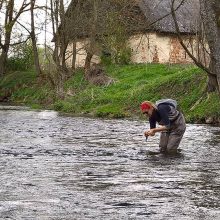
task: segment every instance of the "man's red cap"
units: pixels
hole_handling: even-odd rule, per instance
[[[143,102],[140,106],[140,107],[142,111],[150,109],[151,106],[149,106],[151,105],[146,102]]]

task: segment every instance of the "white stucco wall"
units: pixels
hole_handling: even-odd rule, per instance
[[[141,34],[133,36],[129,40],[129,45],[132,50],[132,62],[137,63],[150,63],[154,62],[163,63],[191,63],[193,62],[189,56],[187,55],[185,51],[180,44],[176,36],[172,35],[168,35],[155,33],[148,33],[146,34]],[[189,45],[188,49],[192,52],[191,47],[193,45],[194,50],[194,55],[197,56],[197,47],[195,38],[184,36],[182,36],[186,45]],[[191,40],[191,45],[189,43],[190,38]]]
[[[191,59],[186,53],[180,44],[176,36],[169,34],[163,34],[152,32],[153,33],[141,34],[135,35],[131,37],[128,42],[129,47],[132,49],[132,54],[131,61],[134,63],[194,63]],[[77,43],[76,48],[77,46],[76,67],[83,67],[85,62],[86,54],[86,50],[85,50],[88,40],[83,40]],[[196,58],[198,55],[198,46],[196,38],[193,36],[182,36],[185,44],[188,45],[188,49],[192,52]],[[94,63],[99,63],[100,59],[98,55],[94,55],[92,61]],[[72,56],[70,56],[67,60],[68,65],[71,66]],[[67,47],[71,54],[72,48],[72,44]],[[204,57],[204,55],[200,55],[200,57]]]
[[[161,37],[156,37],[156,43],[158,51],[159,62],[164,63],[166,63],[168,59],[169,61],[170,51],[170,38],[165,36],[163,38]]]
[[[76,44],[76,53],[77,51],[76,60],[76,67],[83,67],[85,63],[86,53],[86,47],[88,43],[88,42],[87,38],[86,40],[78,41]],[[68,45],[67,52],[67,66],[69,66],[70,67],[72,63],[72,53],[73,43],[71,43]],[[91,62],[94,63],[99,63],[100,61],[100,60],[99,56],[95,55],[94,55]]]

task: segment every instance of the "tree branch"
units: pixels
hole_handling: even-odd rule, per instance
[[[29,28],[27,28],[22,24],[18,21],[16,21],[19,25],[25,29],[30,35],[32,33],[27,29]]]
[[[149,27],[153,25],[167,17],[171,15],[172,15],[172,11],[159,18],[155,21],[154,21],[148,25]],[[176,11],[181,7],[182,3],[184,0],[182,0],[182,1],[174,10],[174,7],[172,8],[174,12]],[[158,4],[159,6],[159,3]]]
[[[214,75],[209,69],[200,62],[198,61],[196,57],[192,55],[192,54],[188,49],[186,45],[185,45],[181,36],[179,26],[177,22],[176,14],[174,8],[174,6],[175,0],[172,0],[171,8],[171,12],[174,22],[177,34],[178,39],[181,45],[189,56],[199,68],[203,69],[206,73],[210,75]],[[182,0],[179,6],[181,6],[184,2],[186,0]]]
[[[2,49],[4,45],[3,45],[1,40],[2,36],[0,33],[0,46]]]
[[[24,0],[21,7],[16,15],[13,19],[13,22],[17,21],[18,17],[23,13],[30,10],[31,9],[26,9],[30,4],[31,3],[26,3],[26,0]]]
[[[0,11],[2,9],[3,3],[5,1],[1,0],[0,1]]]
[[[30,36],[28,36],[26,40],[15,43],[9,45],[11,46],[15,46],[20,44],[25,43],[32,37]]]

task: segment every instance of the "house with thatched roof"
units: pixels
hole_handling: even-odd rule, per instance
[[[173,18],[171,14],[171,4],[172,0],[141,0],[138,5],[145,16],[147,21],[151,25],[146,29],[144,34],[135,34],[130,38],[129,42],[133,52],[132,55],[132,61],[139,63],[151,62],[162,63],[192,63],[192,61],[180,44],[177,35],[175,24]],[[176,0],[174,7],[178,25],[181,37],[191,53],[196,57],[201,56],[204,62],[207,59],[204,50],[200,46],[198,42],[197,35],[200,23],[199,8],[199,0],[185,0],[182,5],[180,0]]]
[[[134,5],[132,7],[132,15],[129,13],[123,17],[124,21],[128,28],[129,37],[127,43],[131,50],[131,61],[134,63],[191,63],[193,62],[182,47],[179,42],[175,25],[171,12],[171,4],[172,0],[136,0]],[[182,2],[181,0],[176,0],[174,6],[175,12],[180,33],[183,41],[189,50],[195,57],[199,57],[204,62],[208,63],[207,54],[202,46],[199,44],[197,35],[200,26],[199,5],[199,0],[186,0]],[[83,66],[85,61],[86,53],[86,44],[89,40],[85,25],[81,31],[80,37],[77,37],[77,44],[76,66]],[[93,58],[93,63],[99,63],[100,51],[95,54]],[[71,14],[71,8],[77,0],[73,0],[68,9],[66,14]],[[69,52],[71,53],[72,44],[69,44]],[[81,14],[88,13],[88,8]],[[71,56],[69,56],[68,62],[71,63]]]

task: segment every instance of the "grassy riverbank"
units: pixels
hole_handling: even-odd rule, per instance
[[[156,101],[157,99],[170,97],[177,100],[180,108],[184,113],[188,122],[217,122],[220,118],[220,101],[217,94],[207,94],[205,90],[206,88],[206,74],[202,73],[199,69],[193,66],[152,64],[144,65],[143,63],[138,65],[116,66],[106,67],[106,73],[115,80],[112,85],[99,87],[90,84],[83,79],[82,72],[78,71],[75,75],[66,82],[65,87],[66,95],[64,100],[56,100],[54,91],[48,82],[37,79],[35,75],[34,71],[24,72],[16,72],[9,74],[1,78],[0,87],[0,96],[9,95],[12,102],[21,103],[37,108],[47,108],[69,113],[80,115],[84,114],[93,116],[102,117],[118,118],[125,117],[142,117],[139,110],[139,105],[142,101],[147,100]]]

